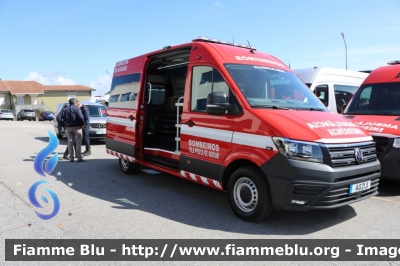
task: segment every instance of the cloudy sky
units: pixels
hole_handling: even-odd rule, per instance
[[[97,89],[92,95],[101,95],[110,89],[112,71],[116,62],[159,49],[165,46],[190,42],[195,36],[204,36],[246,44],[249,42],[260,51],[276,56],[293,69],[315,67],[326,67],[345,68],[345,44],[341,35],[343,31],[347,47],[348,70],[371,70],[390,61],[400,59],[400,1],[396,0],[375,1],[369,0],[310,0],[306,1],[286,0],[209,1],[205,0],[186,1],[180,0],[161,1],[111,0],[60,1],[44,0],[17,1],[13,0],[1,0],[0,5],[0,31],[2,35],[0,46],[0,78],[6,80],[35,80],[46,85],[67,84],[81,84]]]

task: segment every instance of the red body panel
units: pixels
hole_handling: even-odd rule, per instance
[[[394,120],[400,116],[388,116],[368,115],[356,115],[351,121],[358,125],[369,132],[378,135],[392,135],[392,137],[400,137],[400,120]]]
[[[134,73],[142,73],[144,68],[144,65],[146,61],[147,57],[147,55],[142,55],[137,57],[117,62],[114,71],[113,77],[126,75]]]
[[[385,83],[396,82],[400,82],[400,75],[399,77],[400,71],[400,64],[398,65],[383,66],[376,69],[365,79],[362,85],[366,84]]]
[[[136,141],[136,132],[135,127],[128,127],[123,125],[111,123],[106,124],[107,133],[106,137],[112,139],[116,140],[133,145],[135,145]],[[129,120],[131,120],[129,117],[133,118],[132,120],[136,120],[137,112],[135,109],[119,108],[109,108],[107,111],[107,116],[110,118],[119,118]]]

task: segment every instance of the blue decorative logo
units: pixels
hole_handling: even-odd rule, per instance
[[[54,208],[51,214],[42,214],[35,211],[36,215],[40,218],[44,220],[48,220],[52,218],[57,215],[60,209],[60,204],[58,196],[52,190],[48,189],[43,189],[50,195],[53,200],[54,204]],[[38,187],[42,184],[50,184],[48,181],[44,180],[40,180],[32,185],[28,192],[28,196],[30,201],[35,207],[39,208],[43,208],[36,198],[36,192]],[[41,197],[44,202],[48,204],[48,199],[43,195]]]
[[[59,142],[56,136],[48,130],[49,138],[49,143],[44,149],[39,152],[34,161],[34,168],[37,173],[43,176],[46,176],[46,173],[49,174],[53,171],[57,164],[58,160],[58,153],[55,153],[54,156],[49,159],[45,162],[45,160],[58,146]],[[60,207],[60,202],[58,196],[52,190],[48,189],[44,189],[51,197],[53,201],[54,205],[53,211],[49,214],[42,214],[35,211],[36,215],[40,218],[44,220],[48,220],[52,218],[58,214]],[[43,208],[36,198],[36,192],[38,188],[41,184],[51,184],[45,180],[40,180],[32,185],[28,192],[28,196],[30,201],[35,207],[39,208]],[[49,202],[46,196],[42,195],[41,198],[45,203],[49,203]]]
[[[45,160],[58,146],[59,142],[56,136],[48,130],[49,136],[49,143],[44,149],[39,152],[34,161],[34,168],[37,173],[43,176],[46,176],[45,172],[50,174],[54,169],[58,161],[58,153],[54,153],[56,154],[51,158],[46,161],[45,167],[44,167],[43,166]],[[46,168],[44,172],[43,168]]]

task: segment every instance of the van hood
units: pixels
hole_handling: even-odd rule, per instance
[[[344,116],[351,121],[367,131],[372,135],[380,136],[395,137],[400,137],[400,116],[394,116],[372,115],[348,115]]]
[[[328,112],[297,110],[256,110],[266,119],[272,121],[277,127],[277,132],[281,133],[282,137],[286,137],[295,140],[299,140],[324,143],[347,143],[367,141],[372,141],[372,137],[364,130],[349,120],[340,115],[334,113]]]

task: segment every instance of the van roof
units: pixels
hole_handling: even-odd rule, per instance
[[[341,69],[325,67],[321,67],[323,68],[310,68],[293,70],[300,79],[305,83],[313,83],[317,76],[325,75],[338,76],[350,78],[364,79],[370,74],[366,73],[357,71]]]
[[[367,77],[363,83],[364,84],[382,83],[395,82],[400,82],[400,63],[395,65],[381,66],[371,72],[371,74]]]
[[[148,57],[163,53],[173,52],[174,50],[183,49],[191,50],[193,46],[206,50],[215,58],[220,58],[217,61],[225,63],[250,64],[262,65],[274,68],[274,67],[292,72],[286,65],[274,56],[251,49],[249,47],[237,46],[230,44],[226,44],[218,43],[201,39],[196,39],[191,42],[174,46],[167,46],[162,49],[122,61],[117,62],[114,69],[113,77],[142,72],[143,70],[144,63]],[[199,58],[199,62],[202,60],[207,60],[207,58]]]

